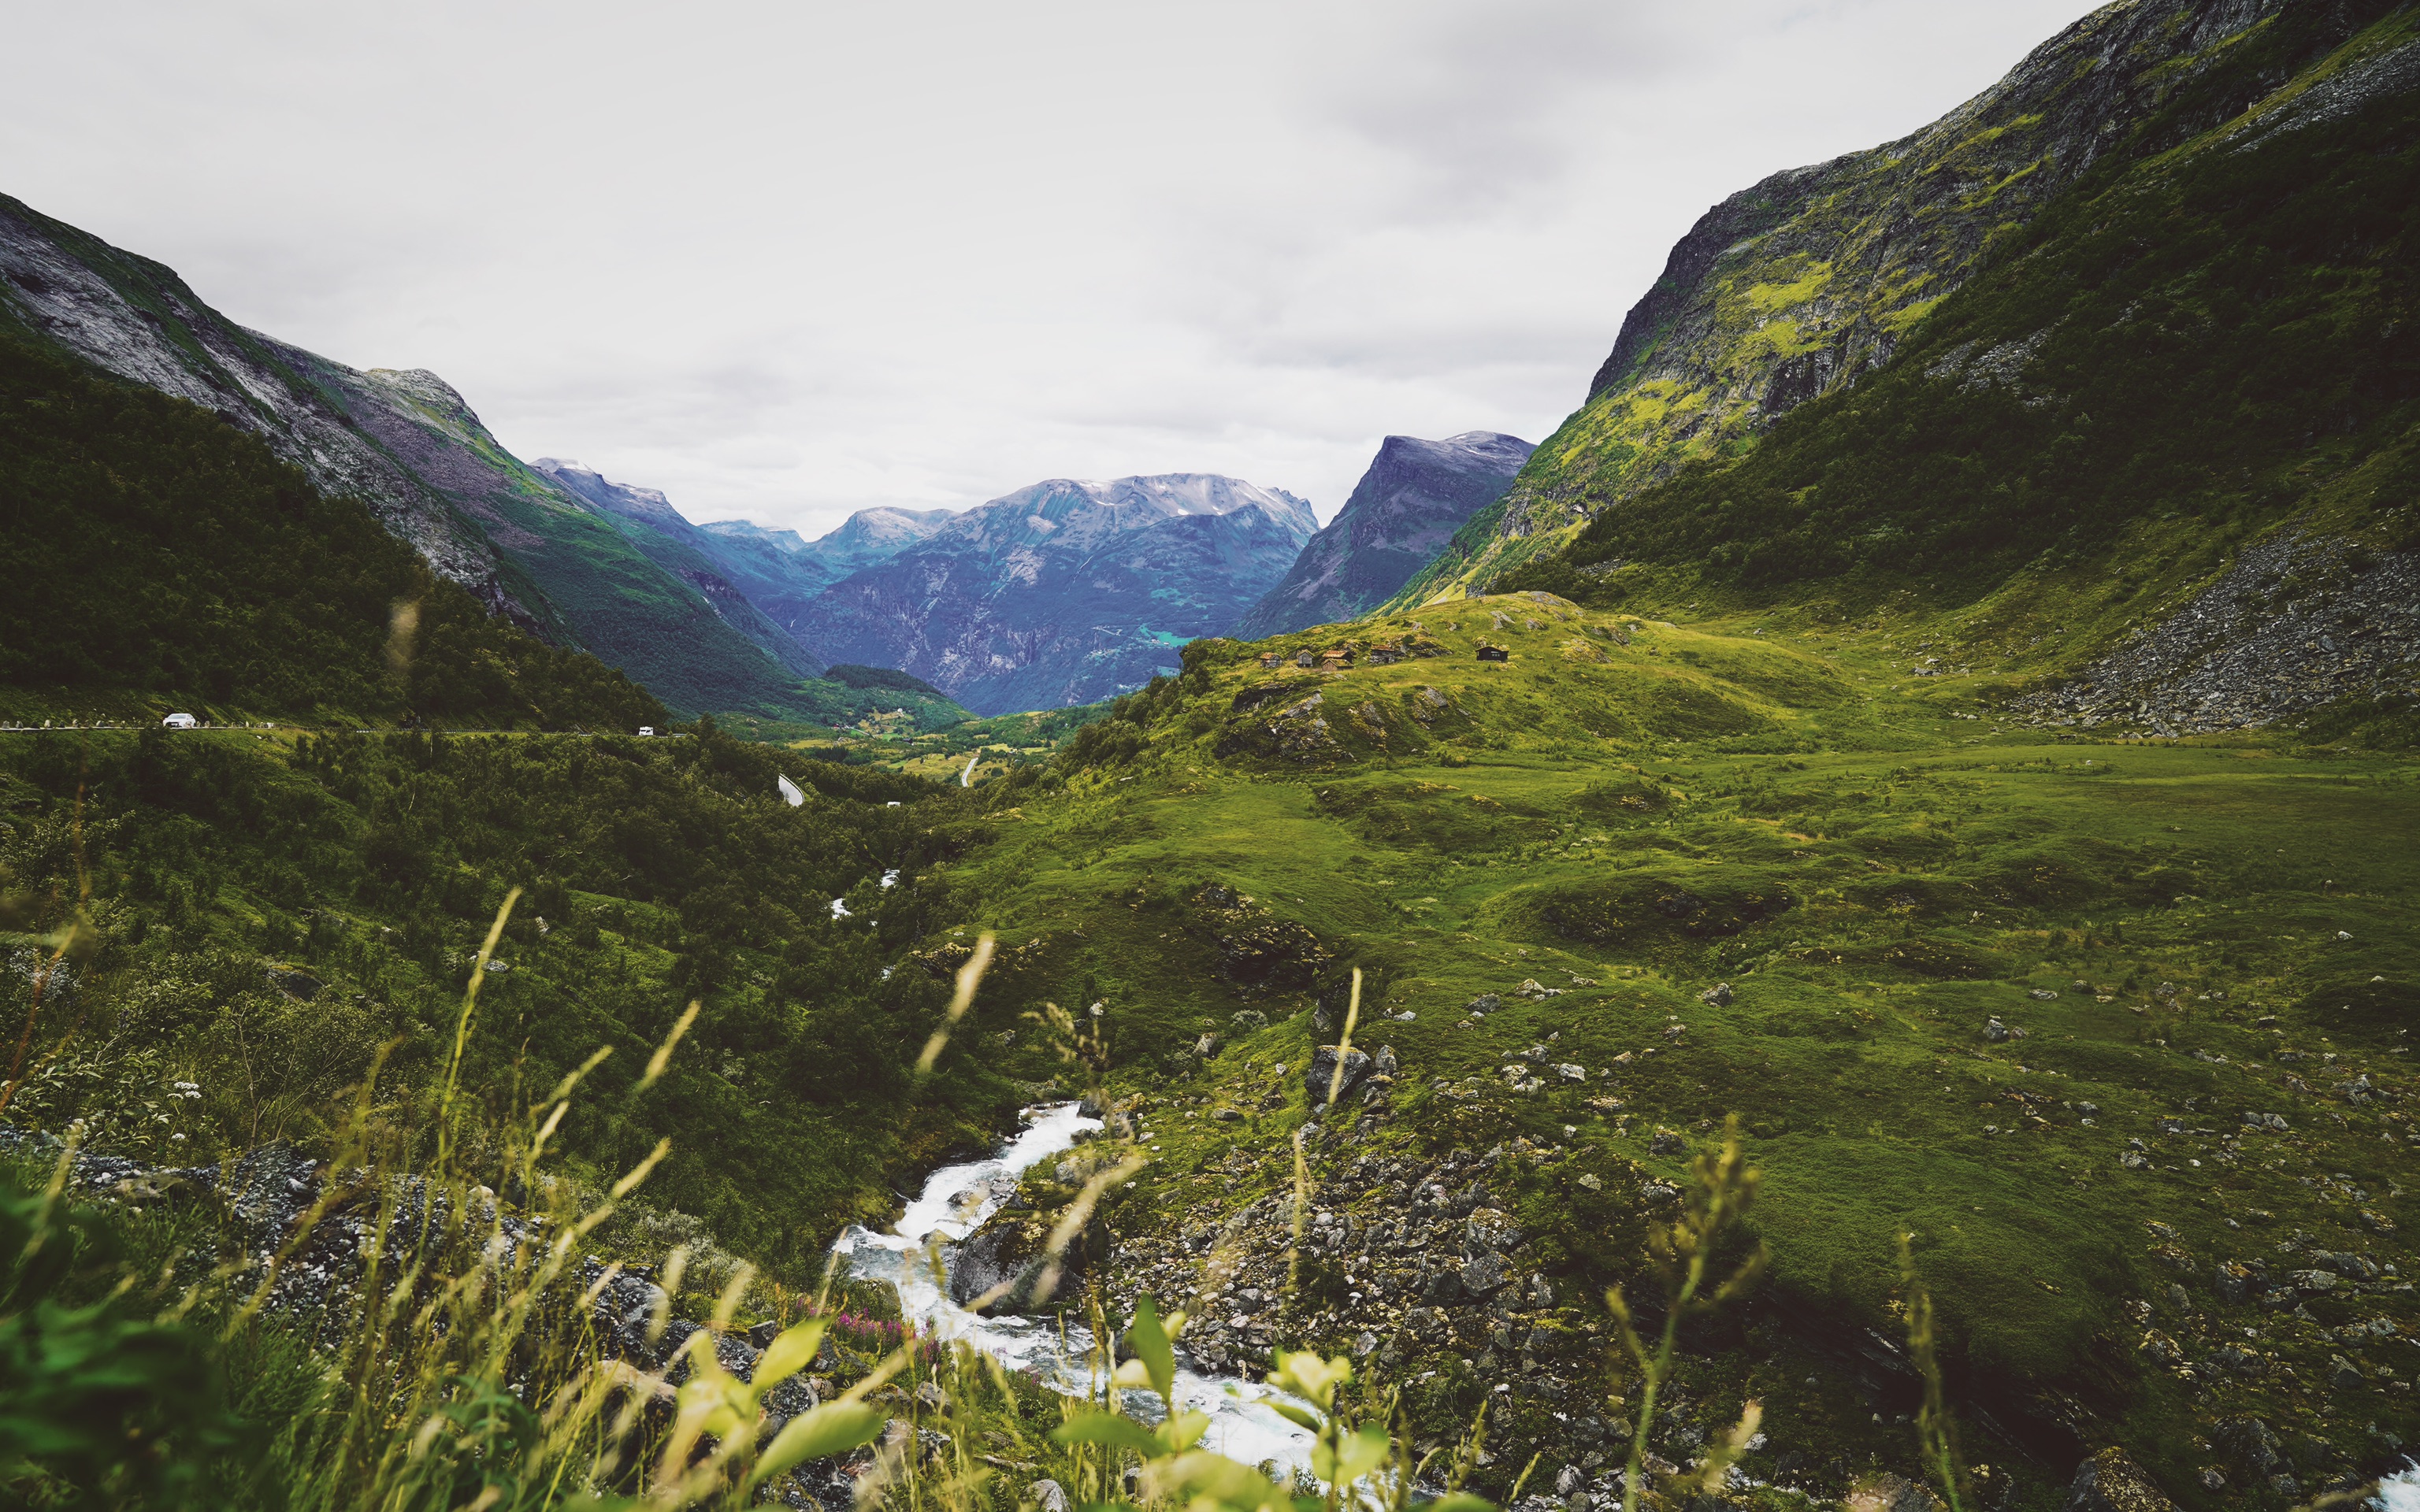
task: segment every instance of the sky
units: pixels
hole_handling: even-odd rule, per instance
[[[866,505],[963,508],[1046,478],[1211,471],[1293,491],[1331,517],[1386,435],[1500,430],[1540,441],[1570,412],[1674,241],[1714,203],[1772,173],[1904,136],[1993,83],[2030,49],[2093,8],[2077,0],[1486,0],[924,3],[267,3],[263,0],[91,1],[15,8],[9,88],[0,95],[0,192],[173,267],[226,316],[356,367],[427,367],[449,380],[516,455],[578,458],[620,482],[660,488],[692,519],[749,518],[818,534]]]

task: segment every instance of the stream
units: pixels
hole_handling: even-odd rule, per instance
[[[1079,1133],[1103,1127],[1070,1103],[1029,1107],[1020,1114],[1026,1127],[989,1158],[936,1169],[889,1234],[855,1226],[834,1245],[860,1276],[887,1280],[898,1292],[904,1317],[928,1334],[973,1344],[1012,1368],[1034,1371],[1048,1386],[1073,1396],[1087,1393],[1092,1374],[1085,1358],[1094,1342],[1084,1328],[1054,1321],[1030,1318],[983,1318],[956,1305],[935,1275],[924,1246],[932,1237],[954,1242],[975,1231],[1015,1188],[1015,1179],[1029,1167],[1073,1149]],[[1309,1465],[1311,1436],[1265,1405],[1277,1394],[1264,1384],[1240,1378],[1201,1376],[1179,1365],[1175,1388],[1177,1407],[1207,1412],[1213,1420],[1202,1444],[1249,1465],[1273,1460],[1289,1470]],[[1125,1392],[1126,1412],[1146,1422],[1158,1420],[1158,1399],[1147,1391]]]

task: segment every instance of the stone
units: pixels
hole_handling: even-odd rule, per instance
[[[2000,1043],[2024,1039],[2025,1031],[2022,1028],[2006,1025],[1997,1016],[1988,1018],[1982,1032],[1985,1039],[1990,1042]]]
[[[2046,989],[2032,989],[2027,995],[2032,999],[2043,1001],[2055,1000],[2059,995],[2057,992]]]
[[[1032,1483],[1027,1491],[1027,1503],[1037,1512],[1070,1512],[1070,1503],[1066,1492],[1056,1480],[1047,1478]]]
[[[1498,1254],[1485,1253],[1469,1259],[1460,1269],[1458,1279],[1466,1291],[1476,1297],[1483,1298],[1501,1288],[1512,1279],[1512,1272],[1504,1257]]]
[[[2367,1382],[2363,1371],[2341,1353],[2330,1356],[2328,1370],[2328,1380],[2333,1388],[2339,1391],[2353,1391],[2362,1389]]]
[[[1720,982],[1699,995],[1699,1000],[1713,1006],[1729,1007],[1734,1000],[1733,991],[1728,982]]]
[[[2082,1461],[2071,1485],[2066,1506],[2068,1512],[2177,1512],[2175,1504],[2121,1447],[2110,1446]]]
[[[1337,1102],[1357,1090],[1371,1070],[1373,1057],[1357,1049],[1346,1051],[1342,1058],[1342,1076],[1338,1078],[1339,1058],[1336,1047],[1324,1045],[1316,1048],[1305,1075],[1305,1085],[1311,1106],[1316,1109],[1329,1104],[1332,1087]]]
[[[1683,1135],[1669,1130],[1659,1129],[1651,1141],[1650,1152],[1663,1157],[1687,1153],[1688,1146]]]
[[[1564,1080],[1576,1083],[1585,1082],[1588,1074],[1583,1068],[1575,1064],[1557,1064],[1554,1069]]]
[[[1372,1064],[1373,1074],[1391,1077],[1399,1073],[1399,1062],[1391,1045],[1382,1045],[1376,1053]]]
[[[1482,994],[1470,1000],[1466,1006],[1466,1011],[1481,1016],[1500,1009],[1502,1005],[1502,997],[1495,994]]]
[[[268,980],[271,986],[284,995],[299,1001],[309,1002],[316,998],[323,985],[318,980],[303,972],[271,967],[267,972]]]

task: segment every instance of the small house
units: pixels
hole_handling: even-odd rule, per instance
[[[1281,664],[1283,658],[1280,652],[1264,652],[1259,656],[1259,664],[1264,671],[1276,671]]]
[[[1300,668],[1309,669],[1315,665],[1316,658],[1311,651],[1308,649],[1303,649],[1297,653],[1295,658],[1295,664]]]
[[[192,730],[197,728],[199,722],[195,717],[188,713],[171,713],[162,720],[163,728],[178,730]]]
[[[639,737],[653,737],[656,733],[655,728],[651,726],[640,726],[637,732]]]
[[[1334,672],[1344,671],[1352,665],[1354,654],[1348,649],[1334,649],[1323,653],[1320,659],[1321,671]]]
[[[1488,645],[1481,645],[1477,649],[1476,656],[1478,660],[1493,662],[1509,662],[1509,652],[1503,648]]]
[[[1390,665],[1404,660],[1404,653],[1399,644],[1388,643],[1373,647],[1371,653],[1371,658],[1375,665]]]

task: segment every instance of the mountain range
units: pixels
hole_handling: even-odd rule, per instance
[[[1051,708],[1100,700],[1176,670],[1178,648],[1194,638],[1226,633],[1285,573],[1318,527],[1308,502],[1288,493],[1225,477],[1189,473],[1124,478],[1105,483],[1050,479],[978,506],[945,522],[924,540],[831,586],[808,605],[800,625],[809,640],[837,660],[896,668],[923,678],[978,714]]]

